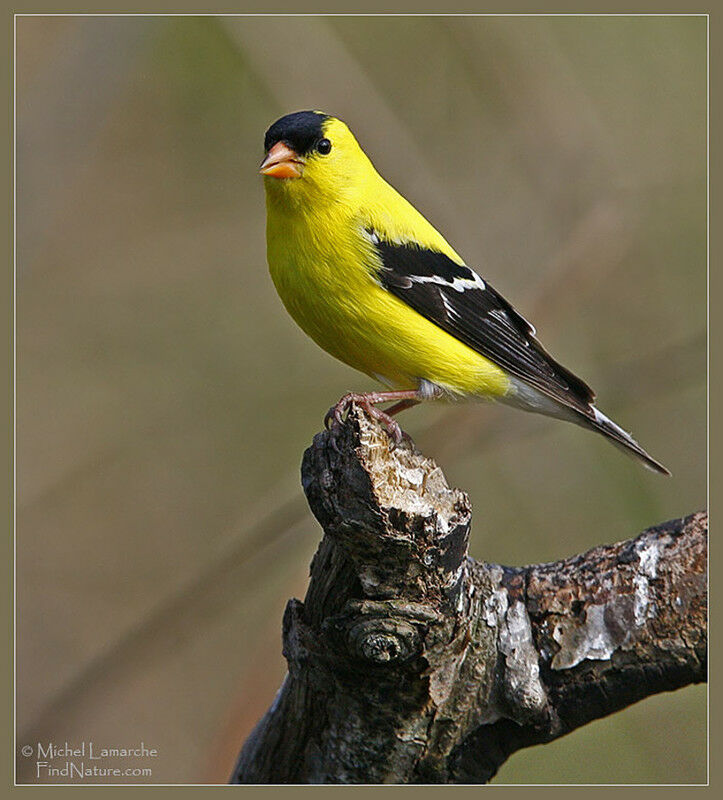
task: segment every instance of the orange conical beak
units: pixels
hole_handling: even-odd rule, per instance
[[[304,160],[292,149],[282,142],[277,142],[269,151],[262,163],[260,167],[260,173],[267,176],[283,179],[288,178],[300,178],[303,173]]]

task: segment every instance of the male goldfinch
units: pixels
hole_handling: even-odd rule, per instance
[[[594,394],[584,382],[551,358],[535,337],[535,329],[484,279],[471,269],[427,220],[378,174],[346,125],[341,120],[317,111],[302,111],[282,117],[265,134],[265,157],[261,165],[267,200],[267,255],[272,279],[286,308],[303,330],[327,352],[385,385],[390,391],[344,396],[326,418],[339,421],[352,399],[381,421],[397,440],[402,432],[390,415],[429,398],[488,398],[571,422],[597,431],[659,473],[670,474],[626,432],[593,406]],[[374,407],[386,401],[398,401],[385,412]]]

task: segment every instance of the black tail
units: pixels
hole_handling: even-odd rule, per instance
[[[667,468],[648,454],[628,433],[592,405],[590,407],[592,415],[580,414],[580,424],[586,427],[590,427],[606,436],[611,442],[624,452],[642,462],[645,467],[659,474],[670,476],[671,474]]]

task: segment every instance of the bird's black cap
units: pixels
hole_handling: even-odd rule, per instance
[[[320,112],[312,111],[300,111],[285,116],[276,121],[267,131],[265,135],[264,147],[267,153],[277,142],[282,141],[300,155],[306,155],[312,150],[319,139],[323,138],[322,124],[330,117]]]

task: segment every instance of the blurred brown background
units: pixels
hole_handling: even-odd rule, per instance
[[[263,186],[257,173],[265,128],[284,112],[320,108],[346,119],[381,172],[441,229],[459,252],[534,322],[546,347],[596,388],[601,406],[674,472],[669,480],[648,473],[594,435],[567,425],[493,406],[423,407],[401,417],[406,429],[474,501],[473,556],[512,565],[554,559],[635,534],[651,524],[701,508],[706,502],[706,23],[705,17],[300,17],[26,17],[17,19],[17,477],[17,740],[157,747],[152,782],[225,782],[244,737],[272,700],[286,669],[280,650],[280,619],[287,598],[305,593],[308,565],[321,535],[300,494],[299,461],[329,405],[347,390],[371,388],[366,379],[332,360],[296,329],[275,295],[265,265]],[[502,768],[495,782],[700,782],[706,779],[706,688],[694,687],[650,699],[548,746],[519,752]],[[18,779],[34,782],[34,759],[20,759]]]

